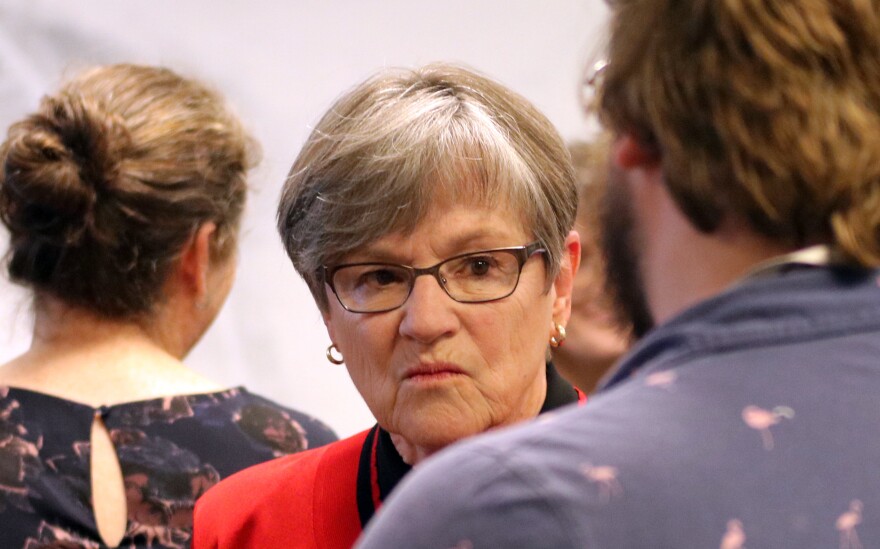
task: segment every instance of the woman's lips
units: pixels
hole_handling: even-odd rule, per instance
[[[405,371],[404,378],[405,381],[423,382],[430,381],[438,381],[464,374],[463,370],[454,364],[440,363],[432,363],[428,364],[420,364]]]

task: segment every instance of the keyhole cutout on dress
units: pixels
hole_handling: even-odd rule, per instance
[[[106,546],[117,547],[126,533],[127,521],[127,505],[124,481],[117,453],[108,431],[99,413],[96,413],[90,436],[91,443],[90,462],[92,501],[98,532]]]

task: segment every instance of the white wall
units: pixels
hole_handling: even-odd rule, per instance
[[[0,128],[36,107],[39,97],[56,86],[63,71],[98,62],[128,61],[166,65],[209,82],[227,96],[264,147],[264,161],[252,177],[253,190],[244,220],[238,279],[229,300],[215,325],[186,361],[194,368],[226,384],[244,384],[251,390],[320,417],[344,436],[371,425],[370,415],[342,367],[329,364],[323,356],[329,340],[307,288],[289,264],[274,229],[275,205],[284,176],[313,124],[335,97],[382,66],[412,66],[439,60],[462,62],[490,75],[526,96],[548,115],[566,139],[584,138],[589,130],[577,102],[582,67],[595,54],[606,13],[602,0],[448,0],[440,1],[394,0],[278,1],[169,0],[6,0],[0,10]],[[27,295],[4,280],[0,282],[0,365],[27,347],[31,323]]]

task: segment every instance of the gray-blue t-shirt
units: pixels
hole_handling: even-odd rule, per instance
[[[649,334],[624,361],[609,384],[583,407],[549,414],[529,424],[482,436],[451,448],[419,467],[397,490],[369,527],[358,547],[365,549],[604,548],[657,547],[683,548],[836,547],[850,549],[880,547],[880,293],[877,272],[842,268],[798,268],[767,278],[751,280],[694,307]]]

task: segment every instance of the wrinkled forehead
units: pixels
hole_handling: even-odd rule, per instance
[[[468,252],[523,244],[533,239],[532,229],[526,222],[528,217],[508,201],[491,201],[460,192],[455,195],[443,192],[436,194],[437,199],[427,201],[418,208],[407,208],[408,213],[419,211],[396,224],[389,224],[382,230],[375,230],[341,249],[324,264],[335,264],[365,261],[385,261],[394,263],[411,261],[410,255],[432,254],[437,258],[449,257]]]
[[[431,265],[443,260],[463,254],[493,249],[524,245],[532,242],[534,238],[526,231],[519,219],[503,208],[477,207],[470,204],[459,204],[448,207],[440,206],[418,223],[412,232],[395,232],[384,235],[371,242],[366,243],[343,258],[340,263],[380,262],[399,263],[421,267]]]

